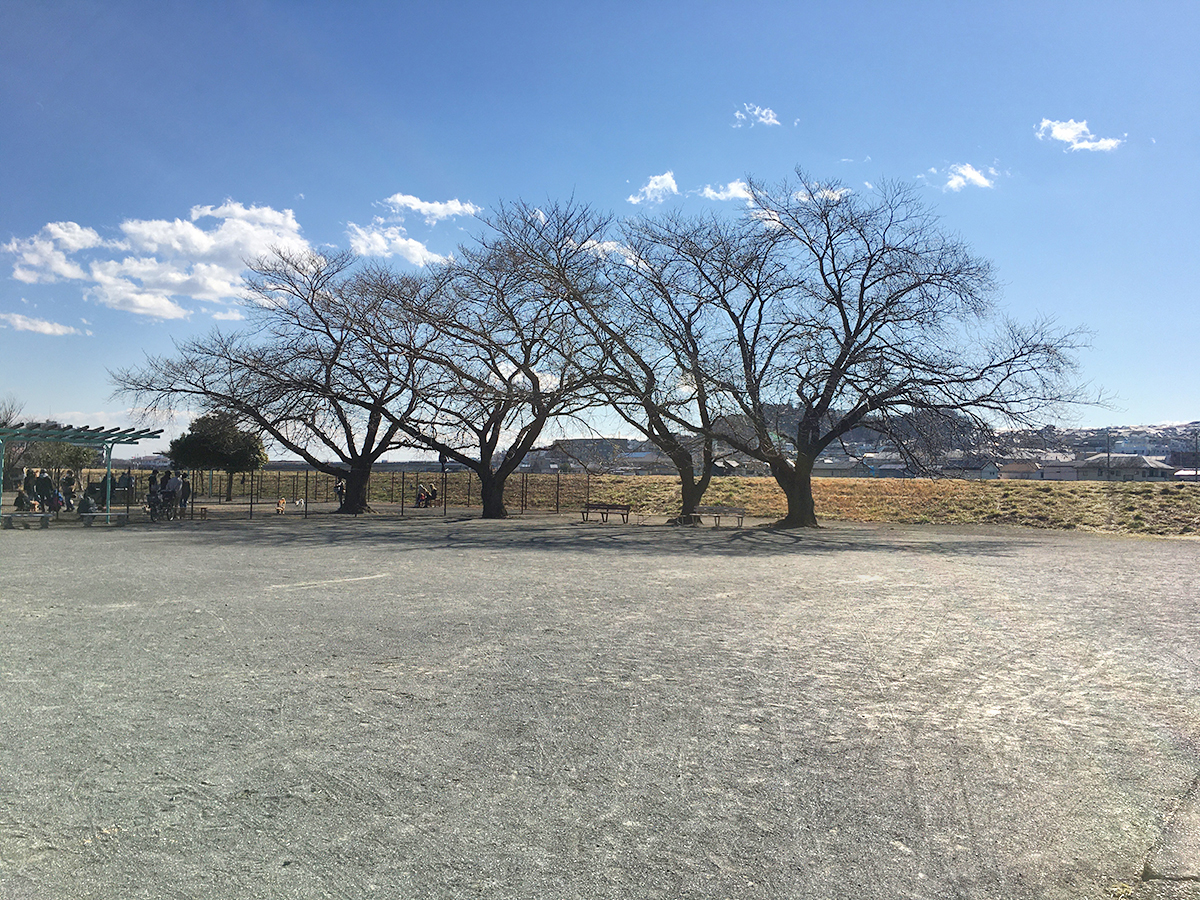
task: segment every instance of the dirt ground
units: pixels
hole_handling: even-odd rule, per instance
[[[568,517],[503,521],[277,518],[0,532],[0,898],[739,898],[1200,898],[1200,882],[1156,879],[1197,875],[1191,792],[1200,770],[1199,542],[1008,529],[831,524],[809,532],[580,524]]]

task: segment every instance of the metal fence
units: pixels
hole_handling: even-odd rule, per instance
[[[245,507],[249,516],[263,506],[273,508],[282,500],[287,508],[324,509],[337,506],[336,477],[309,469],[287,468],[232,475],[214,470],[188,472],[192,491],[192,507]],[[368,484],[368,503],[374,508],[405,512],[415,507],[419,486],[437,487],[436,510],[482,508],[480,481],[473,471],[441,472],[436,470],[423,472],[403,471],[373,471]],[[504,500],[509,515],[531,512],[552,513],[579,510],[590,498],[594,478],[586,473],[515,473],[506,480]],[[139,508],[145,504],[152,469],[128,470],[131,489],[113,489],[113,507]],[[103,479],[105,470],[84,470],[78,493]],[[113,471],[114,485],[125,472]]]

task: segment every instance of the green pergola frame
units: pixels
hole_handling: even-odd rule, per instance
[[[113,448],[119,444],[136,444],[141,440],[159,437],[163,430],[129,429],[106,429],[99,427],[87,427],[27,425],[20,423],[14,426],[0,427],[0,479],[2,479],[6,443],[14,441],[27,442],[49,442],[103,448],[104,452],[106,472],[105,485],[105,522],[110,521],[112,492],[111,463]]]

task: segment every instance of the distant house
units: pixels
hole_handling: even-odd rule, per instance
[[[1007,480],[1043,480],[1043,466],[1034,460],[1015,460],[999,466],[999,478]]]
[[[1042,479],[1054,481],[1074,481],[1078,479],[1077,467],[1079,462],[1075,460],[1047,459],[1042,462]]]
[[[991,460],[966,458],[950,462],[943,466],[941,472],[942,476],[970,480],[994,480],[1000,478],[1000,471],[995,462]]]
[[[868,473],[867,477],[884,478],[907,478],[914,477],[914,472],[910,470],[907,464],[898,453],[879,452],[879,453],[866,453],[861,461]]]
[[[814,477],[843,477],[864,478],[871,477],[871,471],[861,460],[850,458],[820,458],[814,464],[812,472]]]
[[[1164,481],[1173,479],[1176,469],[1162,460],[1134,454],[1099,453],[1075,462],[1076,480],[1093,480],[1127,482]]]

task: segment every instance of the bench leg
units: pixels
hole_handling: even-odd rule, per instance
[[[604,510],[600,512],[602,524],[607,524],[608,518],[608,511]]]

